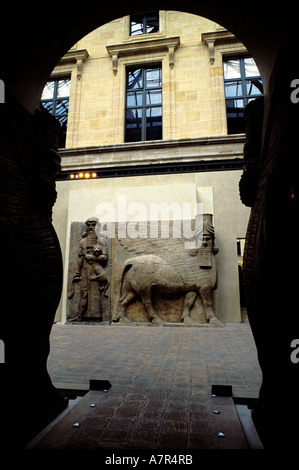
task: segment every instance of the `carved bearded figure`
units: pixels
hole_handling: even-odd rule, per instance
[[[107,296],[106,292],[108,285],[108,279],[104,267],[107,263],[108,255],[107,243],[105,238],[101,236],[97,236],[96,227],[99,222],[98,218],[92,217],[86,220],[86,229],[79,243],[78,251],[77,270],[71,282],[80,284],[80,299],[78,309],[76,316],[68,319],[70,321],[81,321],[88,319],[102,320],[101,303],[101,295]],[[71,298],[73,295],[73,290],[68,297]]]

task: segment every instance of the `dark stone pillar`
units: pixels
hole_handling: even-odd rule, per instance
[[[297,445],[298,407],[298,390],[299,364],[294,364],[291,360],[291,340],[299,338],[298,317],[298,169],[299,104],[293,103],[290,97],[292,90],[290,86],[293,79],[299,77],[295,62],[282,53],[279,57],[273,70],[265,100],[265,123],[263,149],[260,160],[257,196],[253,203],[248,227],[244,260],[244,273],[249,321],[253,332],[263,377],[259,398],[253,411],[253,418],[258,432],[265,448],[290,449]]]
[[[60,299],[62,284],[62,260],[59,243],[51,222],[52,207],[56,199],[55,178],[60,168],[60,163],[57,148],[59,124],[51,115],[37,110],[34,116],[29,113],[7,94],[5,104],[0,107],[1,119],[0,134],[0,235],[1,257],[0,282],[1,293],[0,316],[0,337],[5,343],[5,364],[0,364],[1,382],[1,428],[5,433],[1,440],[1,446],[14,447],[20,446],[65,406],[65,400],[53,386],[47,371],[47,360],[49,352],[49,337],[55,314]]]

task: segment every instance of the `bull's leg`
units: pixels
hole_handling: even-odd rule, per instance
[[[185,322],[183,323],[191,322],[190,312],[194,304],[197,294],[196,292],[192,291],[191,291],[186,294],[184,301],[183,309],[181,317],[181,321]]]
[[[154,324],[164,324],[164,322],[163,321],[155,311],[152,304],[151,297],[151,289],[150,289],[141,294],[141,299],[147,314],[150,322]]]
[[[212,291],[211,287],[199,286],[199,291],[201,298],[205,311],[207,321],[210,322],[213,320],[216,320],[212,305]]]
[[[212,294],[213,290],[210,287],[206,286],[199,287],[201,286],[198,287],[202,302],[205,310],[206,318],[209,324],[214,327],[224,327],[224,324],[216,318],[212,306]]]
[[[136,293],[135,295],[134,291],[129,291],[129,292],[122,296],[117,303],[113,313],[112,320],[112,321],[116,322],[122,319],[125,319],[125,312],[128,305],[136,298]],[[121,304],[121,309],[120,307]]]
[[[136,296],[134,292],[132,291],[131,291],[127,293],[125,297],[121,298],[121,303],[124,309],[125,310],[130,303],[134,300],[135,300]]]

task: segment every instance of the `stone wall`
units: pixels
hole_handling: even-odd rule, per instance
[[[145,176],[124,179],[131,186],[123,186],[124,180],[120,178],[88,181],[64,182],[57,182],[58,194],[58,204],[54,207],[53,219],[59,238],[64,258],[64,284],[62,298],[56,314],[56,321],[66,322],[69,285],[69,276],[68,272],[70,253],[75,253],[80,236],[81,228],[77,234],[76,242],[70,242],[76,221],[82,228],[82,223],[88,217],[94,215],[101,220],[110,215],[111,221],[117,223],[121,221],[141,220],[141,214],[134,205],[137,200],[149,212],[150,203],[163,203],[170,208],[175,201],[180,209],[187,203],[193,207],[197,203],[203,203],[203,211],[213,213],[217,247],[219,251],[216,257],[218,273],[218,286],[213,295],[215,311],[219,320],[225,323],[237,322],[241,321],[238,271],[237,238],[245,238],[249,211],[239,200],[236,190],[240,176],[240,171],[227,171],[181,175],[156,175],[154,186],[151,178]],[[111,239],[111,250],[115,252],[119,250],[117,239]],[[126,208],[120,204],[120,196],[124,197]],[[109,210],[109,214],[102,211],[106,206]],[[166,218],[167,214],[160,214],[160,218]],[[127,259],[128,253],[124,254],[123,262]],[[170,219],[174,215],[170,213]]]

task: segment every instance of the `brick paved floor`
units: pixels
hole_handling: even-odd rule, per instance
[[[54,324],[50,340],[51,348],[48,363],[48,370],[53,381],[58,383],[89,384],[89,379],[105,379],[116,385],[161,391],[165,389],[167,392],[182,389],[193,391],[217,383],[232,385],[235,391],[246,393],[258,393],[261,381],[261,374],[257,359],[256,350],[251,331],[248,323],[228,324],[226,328],[162,327],[145,327],[77,325],[68,325]]]
[[[60,445],[65,447],[126,448],[220,448],[215,432],[216,420],[212,413],[211,384],[232,384],[234,396],[257,397],[261,382],[261,375],[252,334],[248,323],[229,324],[224,328],[134,326],[54,325],[51,334],[51,350],[48,362],[48,369],[54,384],[80,384],[88,389],[89,379],[109,380],[112,386],[108,393],[100,392],[100,404],[86,418],[85,425],[74,431],[70,439]]]

